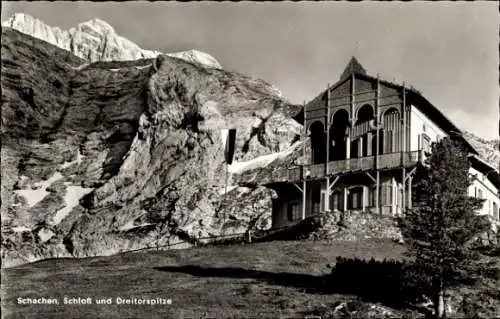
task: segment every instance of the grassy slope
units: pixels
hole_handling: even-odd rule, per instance
[[[9,269],[2,269],[2,307],[4,318],[171,318],[200,317],[205,313],[212,317],[279,317],[302,316],[318,309],[333,308],[336,302],[355,299],[351,296],[329,295],[317,290],[322,275],[330,272],[326,265],[334,262],[336,256],[353,257],[400,258],[404,247],[385,241],[366,240],[358,242],[321,243],[317,242],[276,242],[256,244],[197,248],[162,252],[152,251],[97,258],[48,260]],[[16,305],[17,297],[46,297],[59,298],[61,303],[64,297],[117,297],[172,298],[172,305],[58,305]]]

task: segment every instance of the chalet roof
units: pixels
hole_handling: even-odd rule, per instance
[[[341,82],[347,78],[349,78],[353,73],[358,74],[366,74],[366,71],[356,58],[357,57],[352,56],[349,62],[345,68],[339,79],[340,83]]]
[[[358,78],[365,79],[371,81],[376,81],[387,86],[397,89],[405,88],[408,97],[418,106],[420,111],[427,115],[447,132],[452,133],[462,141],[463,141],[471,153],[476,154],[480,153],[464,138],[460,129],[454,124],[436,107],[427,100],[417,89],[392,82],[368,75],[366,71],[357,60],[354,56],[353,56],[341,75],[340,79],[336,83],[324,90],[306,105],[314,105],[321,102],[326,93],[327,89],[334,89],[344,83],[353,74]],[[304,110],[303,106],[298,113],[293,118],[301,124],[303,124],[304,119]]]

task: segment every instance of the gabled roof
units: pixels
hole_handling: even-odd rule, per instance
[[[350,77],[353,73],[362,74],[366,74],[366,71],[356,58],[357,57],[352,56],[351,59],[345,68],[339,79],[340,82]]]
[[[405,87],[408,97],[413,101],[420,106],[419,110],[431,118],[447,132],[449,132],[451,137],[458,137],[467,147],[471,153],[476,154],[480,153],[463,137],[460,129],[455,125],[437,108],[426,99],[419,91],[412,87]],[[365,69],[361,65],[355,57],[352,57],[343,72],[339,80],[327,89],[334,89],[345,81],[354,74],[358,78],[365,79],[371,81],[376,81],[387,86],[397,89],[402,89],[403,85],[391,82],[375,77],[368,75]],[[300,111],[294,116],[294,119],[301,124],[303,124],[304,116],[303,106]],[[320,94],[310,101],[307,105],[318,103],[327,90],[323,90]]]

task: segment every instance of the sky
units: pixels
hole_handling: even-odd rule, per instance
[[[352,55],[356,57],[370,75],[378,75],[383,79],[414,86],[460,128],[467,129],[480,136],[489,139],[498,138],[500,89],[499,84],[499,11],[497,2],[380,2],[292,2],[266,3],[240,2],[236,3],[204,2],[76,2],[2,2],[2,22],[15,12],[24,12],[42,20],[49,25],[67,29],[95,17],[110,23],[118,34],[127,38],[145,49],[169,52],[197,49],[215,57],[226,70],[236,71],[266,80],[276,86],[291,103],[300,103],[311,100],[330,83],[335,84]]]

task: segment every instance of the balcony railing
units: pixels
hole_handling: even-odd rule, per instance
[[[371,156],[333,161],[329,162],[326,171],[325,163],[296,166],[289,168],[281,168],[274,171],[272,178],[273,182],[286,182],[299,181],[305,179],[318,179],[323,178],[328,175],[330,176],[345,173],[370,170],[375,169],[389,169],[401,167],[409,167],[413,166],[418,162],[422,162],[422,151],[402,152],[378,155],[378,163],[375,162],[375,156]]]

